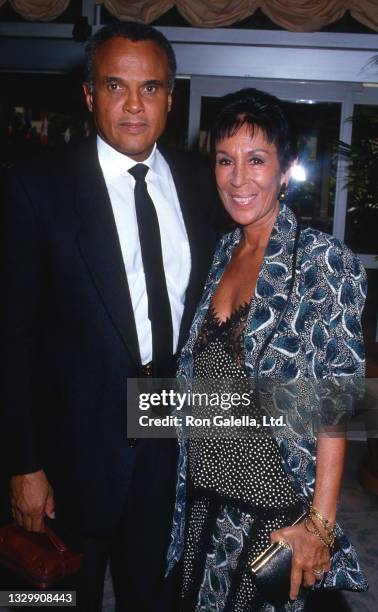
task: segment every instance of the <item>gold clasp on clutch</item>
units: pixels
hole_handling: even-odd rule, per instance
[[[268,547],[259,554],[250,564],[250,568],[252,573],[256,573],[282,548],[292,549],[289,543],[284,540],[279,540],[278,542],[274,542]],[[293,526],[299,523],[303,519],[307,516],[307,512],[305,512],[290,526]]]
[[[257,557],[250,564],[250,568],[253,573],[256,573],[277,553],[279,549],[284,548],[291,549],[291,546],[284,539],[279,541],[272,544],[267,548]]]

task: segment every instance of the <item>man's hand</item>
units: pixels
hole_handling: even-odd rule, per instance
[[[44,519],[46,515],[50,518],[55,519],[53,490],[49,483],[43,470],[40,470],[36,472],[27,474],[12,476],[10,485],[11,487],[11,504],[13,517],[17,524],[29,531],[38,532],[44,532]]]

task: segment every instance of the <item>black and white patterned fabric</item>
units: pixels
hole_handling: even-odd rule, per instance
[[[301,505],[282,466],[278,447],[271,435],[253,435],[248,437],[217,439],[203,437],[190,439],[188,445],[189,462],[188,471],[188,487],[189,491],[187,532],[184,550],[183,579],[183,591],[184,609],[190,612],[247,612],[252,609],[256,612],[265,605],[256,588],[247,564],[269,545],[271,531],[291,523],[300,513]],[[205,379],[238,380],[246,379],[243,336],[249,305],[243,305],[228,320],[222,323],[217,320],[211,308],[205,318],[201,332],[193,349],[194,363],[194,379]]]
[[[282,465],[295,492],[305,505],[313,499],[316,462],[316,435],[312,418],[307,418],[308,411],[320,401],[322,412],[334,414],[352,405],[354,396],[359,393],[360,382],[364,377],[364,351],[360,318],[366,294],[366,274],[360,261],[341,241],[320,231],[308,228],[300,230],[296,263],[293,267],[297,229],[297,220],[293,212],[283,203],[271,234],[247,317],[243,341],[246,376],[272,387],[265,405],[283,413],[294,422],[292,427],[274,429],[272,433],[280,451]],[[178,374],[188,387],[192,383],[194,364],[193,349],[199,336],[214,293],[234,250],[243,235],[239,228],[221,238],[190,332],[188,340],[182,351]],[[316,584],[316,588],[335,588],[355,590],[367,590],[367,581],[360,568],[355,550],[338,524],[336,525],[338,548],[332,558],[332,569]],[[188,448],[185,432],[179,431],[180,448],[175,510],[173,518],[171,541],[167,557],[167,572],[171,569],[182,555],[185,529],[186,487],[188,464]],[[297,389],[292,393],[293,384]],[[276,386],[272,381],[280,381]]]

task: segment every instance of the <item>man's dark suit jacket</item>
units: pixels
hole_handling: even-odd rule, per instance
[[[90,533],[105,533],[115,525],[121,513],[139,450],[127,444],[126,419],[126,378],[140,375],[140,358],[132,306],[110,201],[98,160],[95,139],[90,139],[43,163],[29,163],[10,169],[5,193],[8,290],[7,294],[6,367],[7,400],[6,405],[6,431],[10,474],[20,474],[44,469],[54,489],[57,508],[78,527]],[[176,151],[173,156],[164,153],[173,175],[190,243],[192,267],[181,328],[179,346],[183,343],[200,297],[213,252],[215,236],[211,226],[210,209],[216,198],[211,175],[202,159]],[[156,469],[164,469],[164,462],[156,464]]]

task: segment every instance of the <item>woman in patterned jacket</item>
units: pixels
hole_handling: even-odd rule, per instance
[[[187,383],[200,379],[225,381],[260,381],[262,402],[255,409],[258,426],[264,409],[285,415],[285,422],[269,420],[271,435],[244,436],[189,438],[181,434],[176,505],[168,560],[170,568],[183,555],[183,609],[189,612],[214,610],[227,612],[302,610],[308,588],[322,587],[362,590],[368,588],[352,546],[335,520],[345,451],[345,435],[316,434],[313,409],[309,417],[309,405],[322,405],[320,420],[348,406],[357,382],[364,377],[364,356],[360,318],[366,291],[366,276],[358,259],[340,241],[317,230],[301,228],[293,212],[285,205],[284,197],[296,151],[292,133],[280,100],[256,89],[246,89],[226,96],[213,131],[217,187],[225,209],[237,227],[220,241],[188,339],[181,356],[178,376]],[[274,608],[258,589],[248,564],[271,543],[284,539],[292,549],[290,599]],[[298,524],[291,526],[304,510],[308,516]]]

